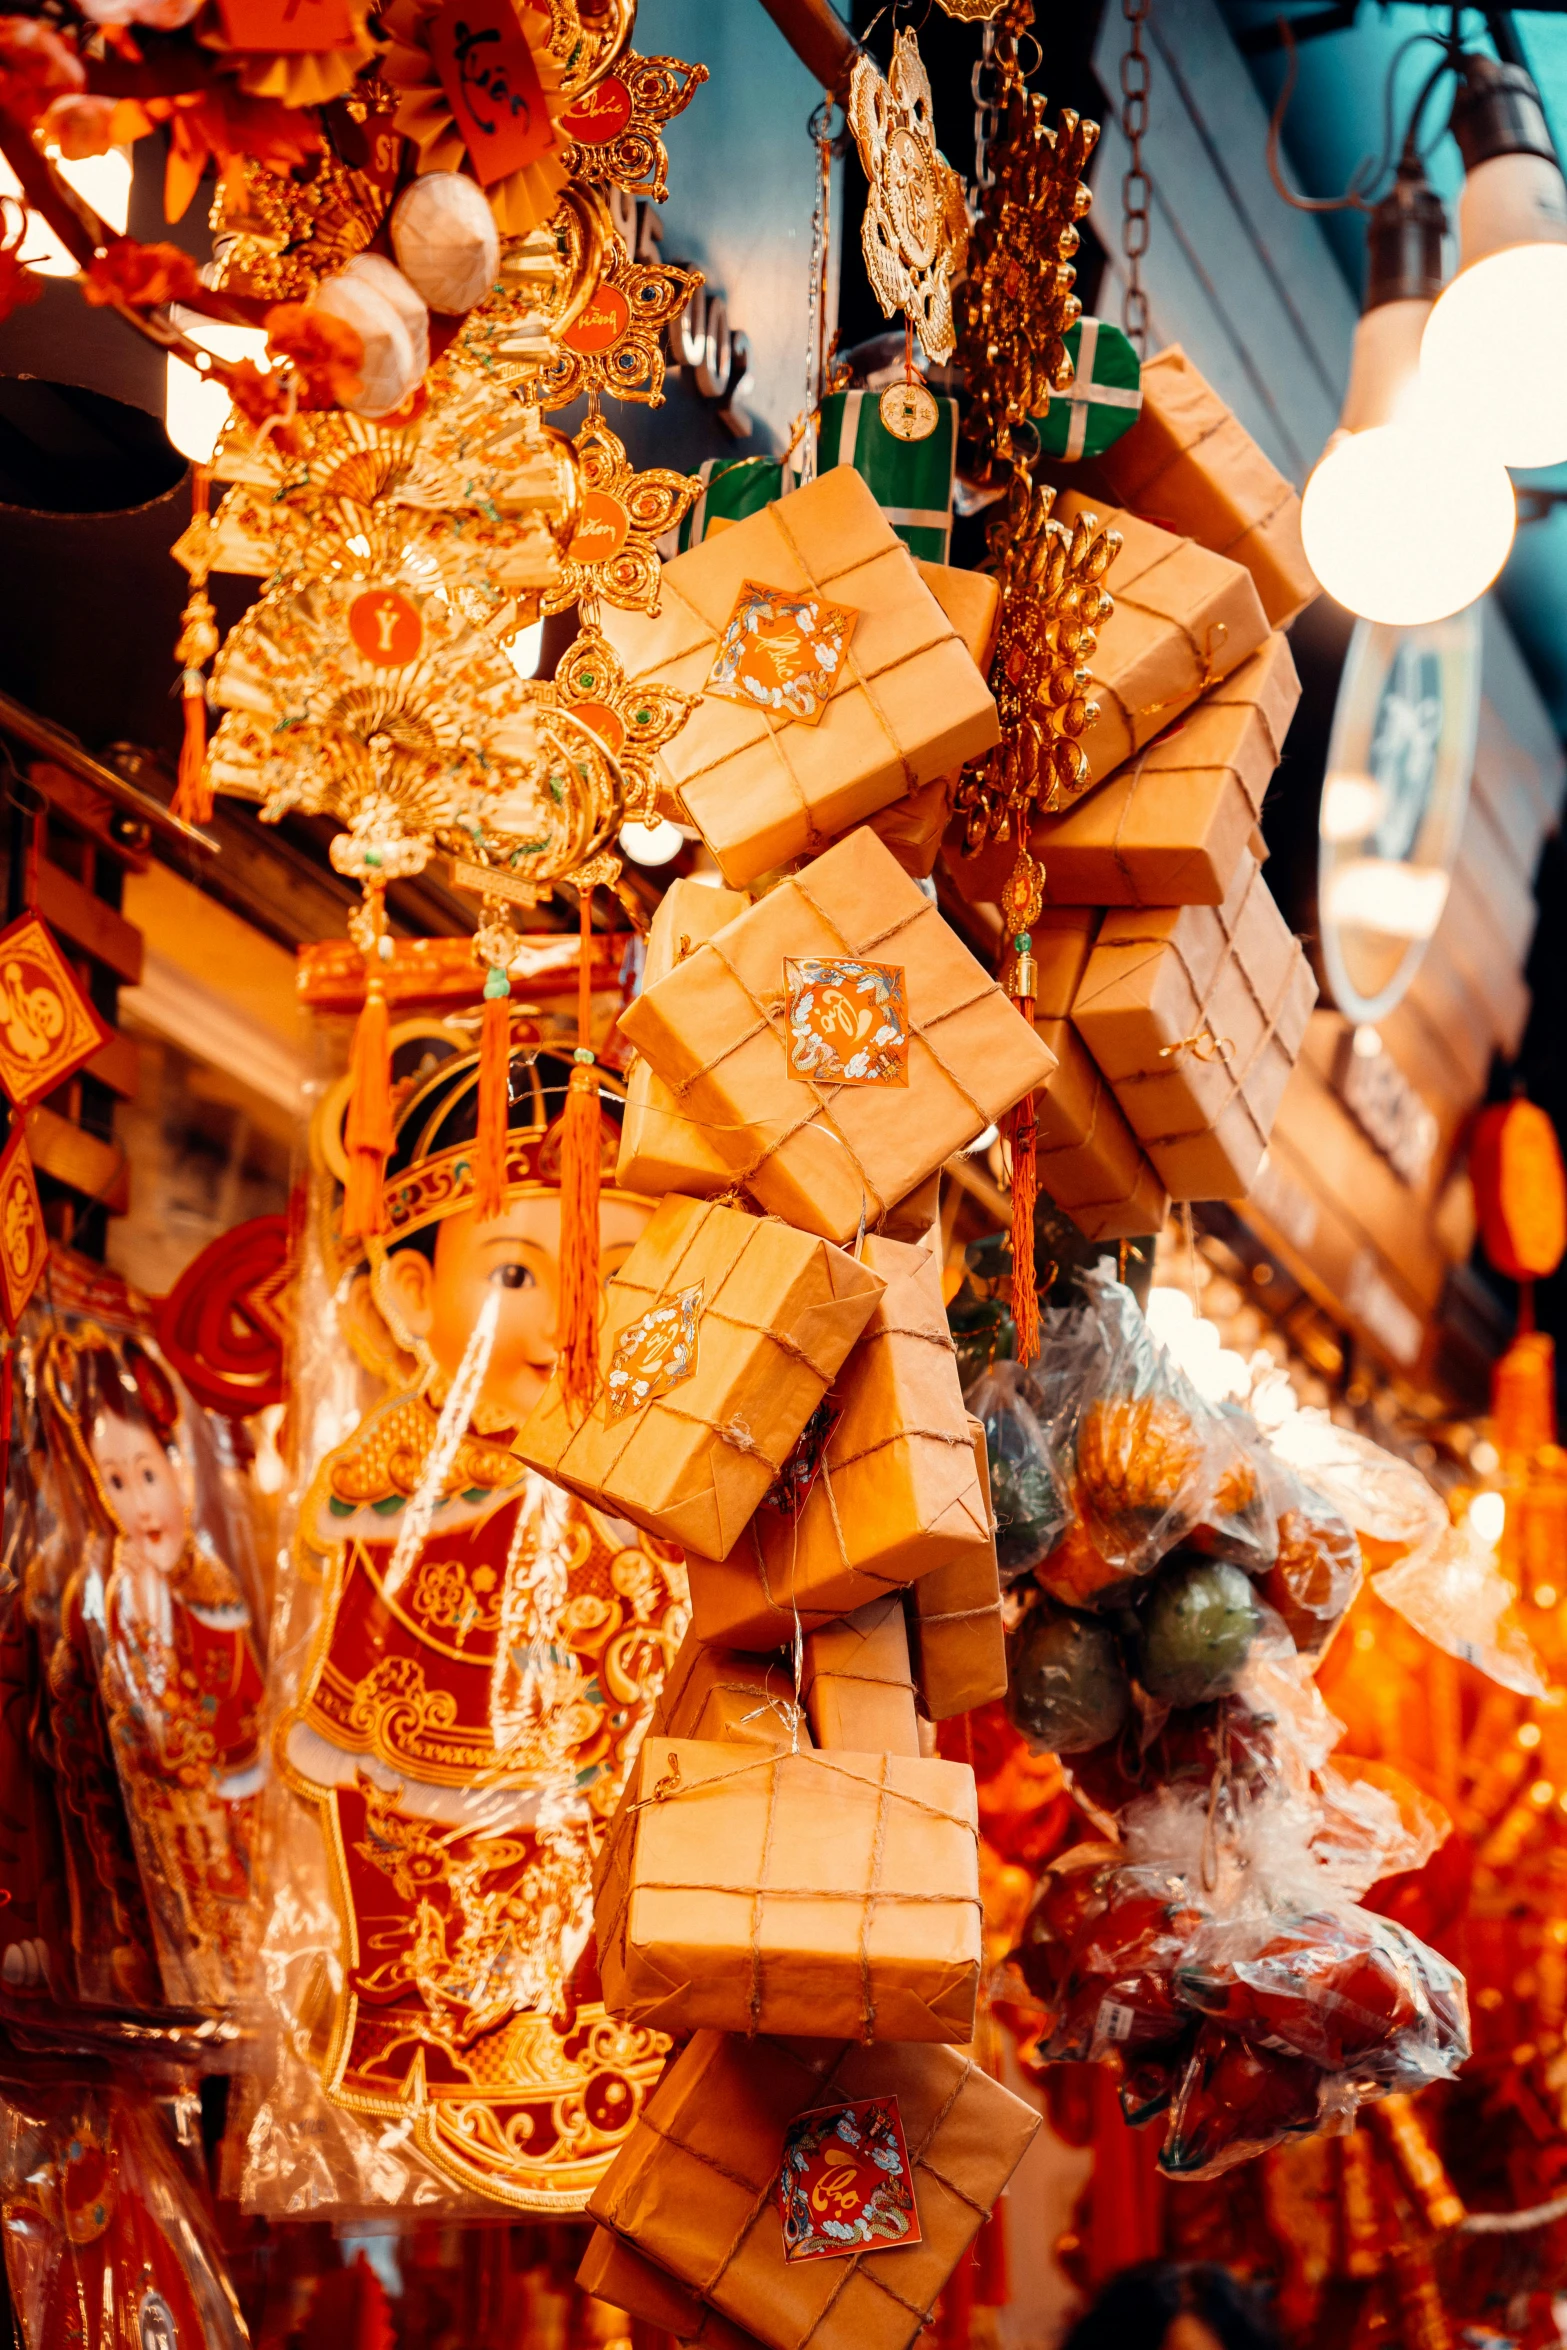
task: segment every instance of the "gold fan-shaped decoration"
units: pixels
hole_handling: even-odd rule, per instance
[[[498,284],[465,320],[454,342],[426,379],[433,384],[448,374],[480,373],[494,382],[519,388],[525,393],[556,355],[558,340],[591,302],[611,255],[622,248],[605,197],[598,190],[574,185],[565,191],[550,218],[526,237],[504,241]]]
[[[219,289],[270,302],[305,300],[321,282],[370,246],[386,214],[390,186],[327,151],[317,158],[309,178],[297,179],[254,158],[244,159],[242,197],[232,195],[229,181],[220,179],[212,213]],[[392,138],[389,122],[378,135]],[[366,109],[367,123],[379,120]]]
[[[481,788],[470,793],[439,822],[436,839],[450,857],[453,884],[495,907],[502,904],[531,906],[550,893],[556,883],[597,865],[625,817],[625,790],[622,769],[601,735],[547,683],[525,686],[493,740],[495,751]]]
[[[634,31],[638,0],[605,0],[590,10],[581,8],[575,0],[522,0],[523,13],[535,20],[531,29],[540,46],[547,51],[559,70],[563,94],[572,99],[596,87],[622,60]]]
[[[1001,622],[990,677],[1002,728],[1000,744],[964,772],[954,803],[965,828],[964,850],[972,855],[989,842],[1016,840],[1020,854],[1027,850],[1032,818],[1067,806],[1085,788],[1087,769],[1079,738],[1097,712],[1088,697],[1091,681],[1087,665],[1113,601],[1100,585],[1121,543],[1118,533],[1100,530],[1096,517],[1085,513],[1072,528],[1051,519],[1055,490],[1022,472],[993,511],[987,528],[992,568],[1003,589]]]
[[[660,570],[656,541],[680,522],[700,492],[701,480],[664,467],[635,472],[623,444],[598,415],[589,414],[574,439],[583,488],[579,521],[566,549],[558,580],[543,592],[540,609],[546,615],[564,611],[580,600],[599,598],[617,608],[652,613],[658,609]]]
[[[440,598],[396,576],[322,580],[276,590],[256,603],[231,633],[214,665],[212,698],[226,711],[208,751],[207,778],[213,790],[259,801],[265,822],[292,812],[335,816],[349,832],[331,848],[335,866],[358,877],[390,879],[422,867],[437,828],[488,788],[490,762],[506,753],[506,727],[516,716],[522,683],[502,651]]]

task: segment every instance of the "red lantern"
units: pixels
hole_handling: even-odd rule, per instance
[[[1522,1097],[1486,1109],[1477,1121],[1469,1159],[1480,1234],[1488,1257],[1497,1271],[1517,1281],[1540,1279],[1553,1274],[1567,1249],[1567,1176],[1554,1126],[1545,1111]]]

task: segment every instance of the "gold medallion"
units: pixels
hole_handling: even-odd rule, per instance
[[[937,362],[950,358],[955,340],[951,293],[967,253],[968,223],[961,182],[935,146],[930,82],[913,33],[899,32],[886,80],[866,54],[855,60],[847,116],[869,185],[861,242],[872,287],[885,315],[902,308],[918,333],[924,350]]]
[[[879,413],[886,430],[899,441],[912,444],[924,441],[934,435],[939,421],[939,405],[935,396],[924,383],[910,381],[889,386],[880,396]]]

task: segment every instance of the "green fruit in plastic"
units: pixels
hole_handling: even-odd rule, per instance
[[[1178,1708],[1196,1705],[1226,1694],[1234,1687],[1244,1667],[1258,1629],[1260,1611],[1250,1578],[1233,1562],[1179,1556],[1162,1569],[1141,1611],[1139,1678],[1148,1695]]]
[[[1044,1598],[1018,1623],[1009,1643],[1007,1708],[1015,1727],[1036,1747],[1060,1753],[1082,1752],[1105,1743],[1120,1731],[1131,1704],[1130,1688],[1115,1635],[1104,1619],[1077,1613]]]

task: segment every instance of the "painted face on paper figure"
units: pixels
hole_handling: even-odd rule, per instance
[[[389,1259],[383,1278],[408,1332],[428,1345],[442,1383],[455,1377],[490,1284],[502,1291],[495,1342],[479,1405],[491,1425],[519,1425],[540,1398],[554,1361],[559,1283],[560,1213],[558,1197],[542,1194],[510,1201],[501,1216],[480,1223],[470,1210],[448,1217],[437,1228],[433,1261],[413,1246],[400,1249]],[[601,1279],[608,1280],[623,1263],[648,1220],[648,1207],[607,1194],[600,1206]]]
[[[172,1573],[181,1558],[188,1528],[185,1500],[175,1470],[166,1452],[152,1432],[107,1411],[98,1416],[93,1432],[92,1450],[109,1502],[139,1561],[165,1575]]]

